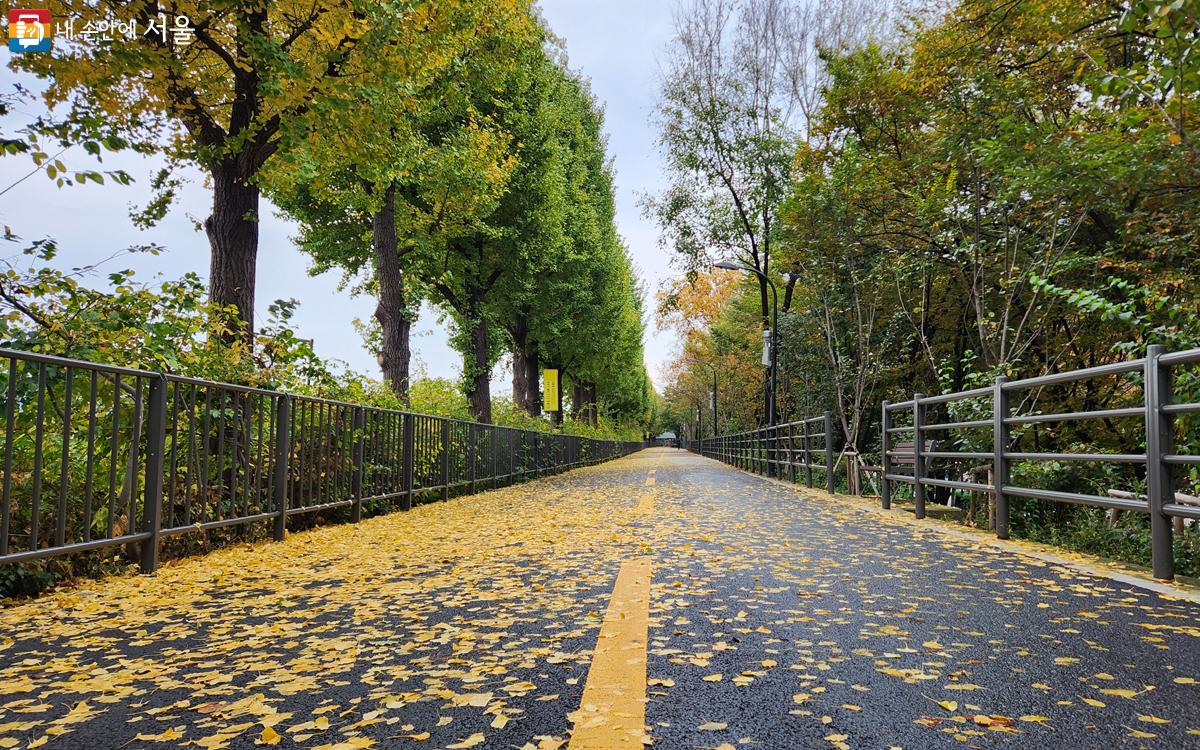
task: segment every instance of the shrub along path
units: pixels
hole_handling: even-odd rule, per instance
[[[295,534],[283,543],[236,547],[163,567],[157,575],[103,580],[0,611],[0,748],[241,747],[640,748],[646,740],[665,748],[1200,747],[1200,606],[955,537],[772,483],[672,449],[655,449],[556,477],[348,525]]]

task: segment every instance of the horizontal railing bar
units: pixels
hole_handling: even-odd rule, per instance
[[[1200,403],[1183,403],[1181,404],[1173,404],[1165,405],[1161,407],[1162,412],[1170,414],[1200,413]]]
[[[948,423],[932,424],[922,424],[922,431],[935,430],[942,430],[966,428],[989,427],[993,426],[993,420],[971,420],[965,421]],[[913,428],[906,428],[910,431]]]
[[[274,511],[248,516],[244,516],[227,519],[223,519],[162,529],[161,534],[165,536],[173,536],[195,531],[209,530],[275,518],[278,514]]]
[[[1171,365],[1195,363],[1200,362],[1200,348],[1194,348],[1160,355],[1158,361],[1160,364]]]
[[[933,405],[986,396],[990,396],[994,394],[994,387],[988,386],[969,390],[929,396],[923,396],[920,400],[921,405]]]
[[[333,508],[344,508],[345,505],[354,505],[354,499],[348,500],[333,500],[329,503],[318,503],[315,505],[305,505],[300,508],[288,508],[287,515],[292,516],[316,510],[329,510]],[[414,492],[424,492],[426,487],[421,487],[420,489]],[[431,490],[440,490],[440,487],[431,487]]]
[[[1129,407],[1087,412],[1074,412],[1032,415],[1024,415],[1005,418],[1005,424],[1019,424],[1070,421],[1089,419],[1120,418],[1125,417],[1144,417],[1145,411],[1144,407]]]
[[[363,497],[361,502],[377,502],[388,501],[401,498],[408,494],[407,491],[399,491],[376,495]],[[483,478],[478,481],[488,481],[488,478]]]
[[[1147,459],[1144,454],[1073,454],[1004,452],[1004,458],[1019,461],[1025,460],[1033,461],[1063,460],[1068,461],[1091,462],[1134,463],[1145,463]]]
[[[1069,383],[1090,378],[1121,374],[1137,371],[1143,369],[1145,362],[1144,357],[1139,359],[1103,365],[1020,380],[1006,381],[1001,387],[1006,391],[1018,391],[1036,387]]]
[[[1118,510],[1147,511],[1146,503],[1133,500],[1110,498],[1092,495],[1009,486],[1003,486],[1002,493],[1081,505],[1091,505]]]
[[[126,375],[133,377],[142,377],[155,378],[159,377],[159,373],[137,369],[97,363],[26,351],[0,348],[0,357],[8,358],[45,364],[61,367],[67,367],[99,371],[111,374]]]
[[[907,401],[892,403],[887,404],[886,408],[890,411],[892,410],[913,408],[914,403],[911,399]]]
[[[975,491],[990,491],[994,490],[993,485],[978,483],[950,480],[946,480],[923,477],[921,482],[928,485],[956,489],[961,489]]]
[[[922,458],[960,458],[983,459],[992,459],[995,454],[988,452],[961,452],[939,451],[922,451]],[[889,455],[896,455],[896,454],[889,452]],[[912,456],[911,452],[906,455]]]
[[[1170,516],[1200,520],[1200,507],[1196,506],[1179,504],[1180,503],[1168,503],[1163,505],[1163,513]]]
[[[168,382],[204,387],[249,394],[257,394],[273,396],[290,396],[296,401],[306,401],[314,403],[324,403],[351,407],[355,405],[344,402],[324,400],[314,397],[294,395],[279,391],[273,391],[256,387],[217,381],[213,381],[187,376],[168,374],[163,375]],[[370,407],[362,407],[376,411],[386,411]]]
[[[911,432],[915,429],[911,425],[906,427],[894,427],[888,428],[887,432],[892,433],[896,433]]]
[[[1166,463],[1172,464],[1189,465],[1200,465],[1200,455],[1189,455],[1167,454],[1162,456],[1162,460]]]
[[[116,546],[143,541],[150,538],[151,532],[143,532],[137,534],[133,534],[99,540],[95,540],[8,554],[0,558],[0,563],[7,564],[12,564],[86,551],[112,546]]]
[[[911,475],[904,475],[886,474],[885,479],[892,481],[897,481],[915,485],[915,478]]]

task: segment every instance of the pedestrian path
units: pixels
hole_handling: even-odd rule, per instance
[[[662,448],[542,480],[347,525],[294,534],[282,543],[248,544],[162,567],[157,575],[107,579],[0,611],[0,748],[287,747],[334,749],[373,748],[730,748],[1200,747],[1200,605],[862,510],[862,506],[759,478],[678,450]]]

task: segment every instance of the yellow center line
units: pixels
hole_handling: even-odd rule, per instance
[[[645,736],[646,668],[651,569],[650,558],[645,556],[623,560],[597,641],[579,709],[568,717],[574,723],[568,750],[642,750]]]

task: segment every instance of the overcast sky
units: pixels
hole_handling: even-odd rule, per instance
[[[629,0],[541,0],[540,7],[552,30],[565,41],[571,67],[587,76],[606,112],[606,129],[616,174],[618,228],[629,247],[650,296],[670,271],[667,258],[657,245],[657,231],[642,215],[637,201],[643,192],[657,192],[663,180],[648,118],[655,97],[656,61],[669,35],[670,3]],[[44,175],[34,175],[0,199],[0,221],[28,240],[49,235],[59,242],[58,266],[66,268],[92,264],[127,246],[154,242],[167,248],[163,255],[126,257],[104,268],[108,271],[133,267],[143,281],[157,274],[173,279],[190,270],[208,278],[209,244],[198,224],[209,214],[210,196],[198,171],[193,171],[183,194],[167,218],[150,231],[137,230],[129,219],[130,205],[144,206],[149,194],[148,181],[160,162],[130,155],[107,156],[101,169],[124,168],[137,182],[131,187],[86,185],[58,190]],[[265,210],[262,215],[256,309],[260,325],[271,300],[290,297],[301,301],[294,322],[300,336],[314,339],[318,354],[344,361],[356,370],[379,377],[378,368],[353,326],[354,318],[369,320],[374,308],[372,299],[338,291],[339,274],[308,275],[308,259],[293,246],[294,225]],[[446,331],[435,312],[425,307],[416,328],[413,345],[415,365],[429,375],[456,378],[462,370],[460,356],[448,347]],[[655,382],[675,345],[671,335],[657,334],[649,319],[646,336],[647,368]],[[0,158],[0,189],[7,187],[31,169],[29,160],[19,157]],[[3,127],[8,132],[32,120],[38,110],[31,106],[12,114]],[[509,392],[509,373],[503,362],[493,374],[497,394]],[[69,167],[91,166],[80,148],[63,155]],[[7,48],[0,80],[7,91],[17,79],[7,68]],[[653,299],[647,300],[647,318],[652,308]]]

